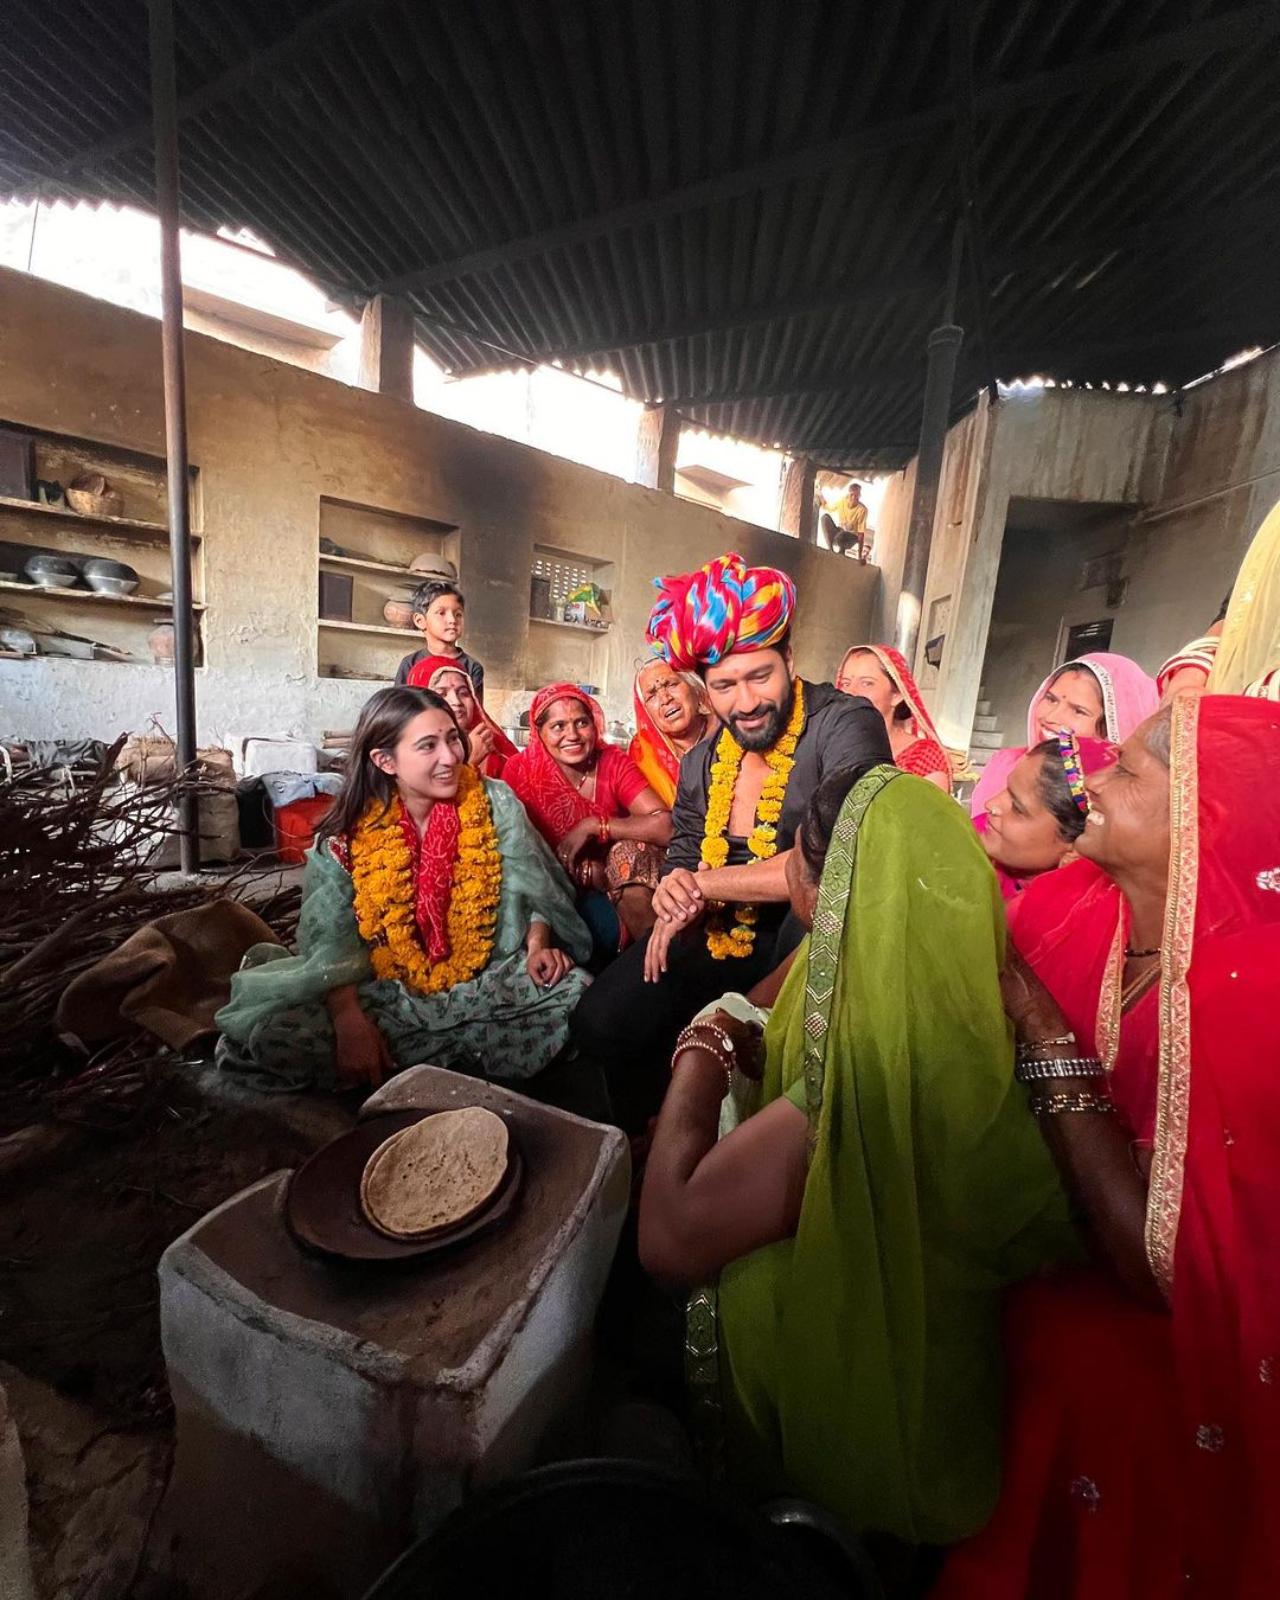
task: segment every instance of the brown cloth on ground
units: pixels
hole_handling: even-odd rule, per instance
[[[230,998],[230,981],[248,948],[259,943],[281,943],[267,925],[248,908],[234,901],[223,899],[158,918],[143,925],[111,953],[72,981],[61,997],[55,1018],[58,1032],[89,1047],[142,1027],[176,1050],[183,1050],[201,1037],[217,1033],[213,1016]]]

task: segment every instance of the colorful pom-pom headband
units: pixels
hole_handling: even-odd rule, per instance
[[[1079,746],[1075,735],[1071,730],[1059,730],[1056,736],[1064,774],[1074,802],[1081,813],[1087,815],[1090,808],[1081,765]]]

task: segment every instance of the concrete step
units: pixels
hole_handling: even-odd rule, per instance
[[[1002,735],[998,732],[975,730],[971,737],[971,749],[993,751],[1001,748],[1003,742]]]
[[[999,720],[995,715],[983,714],[975,716],[973,725],[975,730],[986,732],[999,732]]]
[[[976,706],[976,714],[983,717],[991,715],[991,701],[984,699],[980,699]]]

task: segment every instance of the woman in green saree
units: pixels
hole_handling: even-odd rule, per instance
[[[1013,1043],[999,993],[1005,926],[996,879],[963,812],[935,787],[890,767],[832,775],[816,793],[787,870],[794,911],[812,931],[786,978],[762,1039],[725,1011],[685,1030],[649,1158],[639,1218],[641,1259],[655,1276],[692,1285],[719,1278],[690,1301],[688,1367],[697,1407],[748,1493],[801,1492],[859,1532],[877,1530],[912,1544],[951,1542],[983,1524],[998,1494],[1000,1451],[1000,1289],[1079,1248],[1053,1164],[1013,1076]],[[760,1079],[743,1120],[716,1143],[723,1098],[742,1073]]]
[[[569,1016],[590,979],[575,963],[590,954],[590,936],[574,908],[569,886],[514,794],[502,782],[482,777],[467,762],[467,739],[443,698],[429,690],[397,686],[379,691],[365,704],[354,732],[346,779],[306,864],[296,956],[277,945],[255,946],[232,981],[231,1000],[217,1013],[219,1065],[269,1090],[334,1089],[378,1084],[388,1074],[422,1061],[507,1081],[532,1076],[558,1054],[567,1036]]]

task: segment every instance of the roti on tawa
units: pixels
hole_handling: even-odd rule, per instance
[[[459,1224],[476,1215],[493,1198],[507,1171],[509,1156],[508,1130],[502,1118],[485,1108],[469,1107],[431,1115],[390,1137],[376,1149],[364,1168],[360,1189],[361,1207],[368,1221],[387,1236],[399,1239],[421,1238]]]

